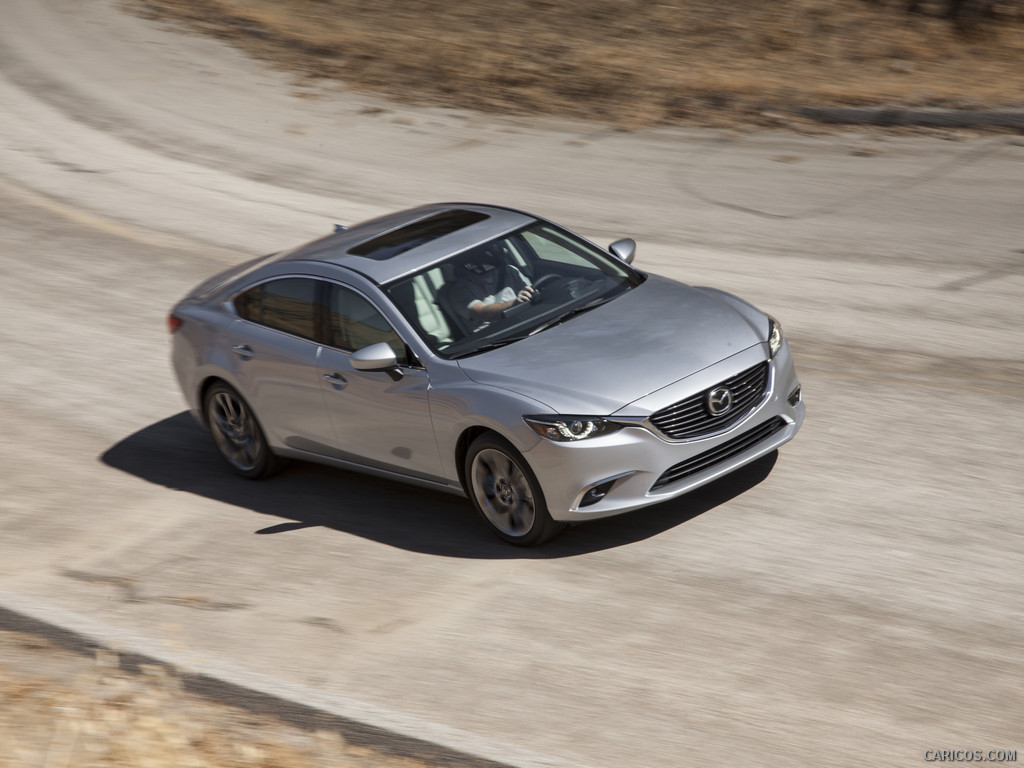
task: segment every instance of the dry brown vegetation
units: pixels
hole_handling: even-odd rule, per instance
[[[180,680],[160,667],[145,667],[137,674],[123,670],[116,655],[101,652],[95,659],[71,653],[37,637],[0,630],[0,768],[282,768],[430,768],[422,762],[383,754],[347,743],[336,732],[296,728],[275,719],[211,702],[183,691]]]
[[[602,120],[626,127],[656,124],[720,125],[771,123],[778,113],[809,105],[886,105],[961,107],[1024,107],[1024,0],[991,3],[989,14],[969,14],[958,20],[943,18],[944,3],[921,0],[919,13],[908,13],[906,0],[673,0],[507,0],[501,3],[388,0],[131,0],[134,7],[149,15],[183,21],[204,32],[222,37],[275,65],[308,77],[336,79],[351,88],[384,94],[408,103],[455,106],[509,114],[544,114]]]

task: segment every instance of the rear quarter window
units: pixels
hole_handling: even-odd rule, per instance
[[[285,278],[258,285],[244,292],[234,300],[236,312],[244,319],[277,330],[310,339],[316,338],[316,297],[317,281],[306,278]]]

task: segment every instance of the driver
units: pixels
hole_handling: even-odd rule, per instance
[[[534,298],[535,292],[530,281],[518,268],[502,257],[506,248],[500,244],[492,244],[469,252],[459,265],[457,281],[452,289],[452,303],[456,311],[475,324],[500,319],[502,312],[518,303],[529,302]]]

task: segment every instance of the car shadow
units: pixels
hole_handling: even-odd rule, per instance
[[[99,457],[107,465],[156,484],[250,510],[270,518],[253,533],[269,536],[307,527],[324,527],[411,551],[449,557],[484,559],[543,559],[567,557],[616,547],[649,538],[684,523],[753,488],[770,474],[777,458],[776,451],[724,478],[672,501],[626,514],[573,526],[555,540],[539,548],[521,548],[499,541],[476,516],[466,499],[353,472],[302,462],[291,462],[283,472],[265,481],[251,482],[235,475],[218,454],[211,440],[186,411],[139,430],[110,448]]]

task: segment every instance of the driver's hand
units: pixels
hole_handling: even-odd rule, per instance
[[[517,295],[517,303],[527,302],[531,301],[534,295],[534,289],[530,286],[525,286]]]

